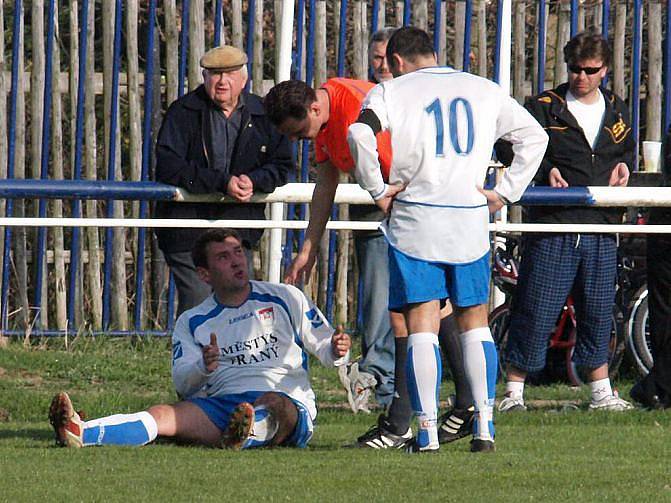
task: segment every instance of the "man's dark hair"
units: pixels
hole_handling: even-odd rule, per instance
[[[238,232],[232,229],[216,228],[214,229],[210,229],[199,236],[194,245],[191,252],[193,262],[196,267],[208,268],[207,253],[207,248],[209,244],[213,242],[222,243],[229,237],[233,237],[242,244],[242,240]]]
[[[275,86],[269,91],[264,100],[264,106],[268,117],[275,126],[279,126],[285,122],[289,117],[299,121],[306,118],[310,105],[317,100],[315,90],[302,81],[296,80],[289,80],[280,83]]]
[[[418,28],[410,26],[406,26],[396,30],[389,40],[386,51],[387,60],[389,65],[395,65],[392,55],[397,54],[403,58],[414,62],[418,57],[425,56],[433,56],[434,50],[432,40],[426,32]]]
[[[574,36],[566,45],[563,50],[565,62],[570,64],[589,59],[600,59],[604,66],[610,66],[611,56],[611,51],[607,41],[598,33],[588,31],[582,32]]]

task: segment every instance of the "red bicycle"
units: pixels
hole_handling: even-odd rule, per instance
[[[564,380],[576,386],[583,384],[585,379],[583,373],[572,361],[576,343],[577,327],[573,297],[569,295],[559,315],[554,328],[550,336],[547,351],[546,366],[542,371],[530,373],[527,377],[527,382],[538,384]],[[498,351],[499,359],[499,379],[505,367],[505,359],[511,313],[510,302],[517,283],[519,258],[519,240],[508,235],[505,239],[505,246],[498,243],[495,249],[492,267],[493,282],[505,295],[506,301],[491,312],[489,316],[489,326]],[[624,352],[624,344],[617,311],[615,307],[609,355],[609,374],[613,377],[619,368]]]

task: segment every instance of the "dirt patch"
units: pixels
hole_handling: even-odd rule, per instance
[[[24,369],[17,369],[10,371],[4,368],[0,367],[0,377],[4,377],[10,379],[18,381],[17,384],[27,386],[41,386],[44,382],[44,378],[40,375],[30,372]]]
[[[19,370],[18,375],[19,379],[26,385],[31,386],[38,386],[43,384],[44,380],[42,376],[29,372],[25,370]]]
[[[0,409],[0,422],[8,422],[10,419],[10,414],[8,410],[1,408]]]

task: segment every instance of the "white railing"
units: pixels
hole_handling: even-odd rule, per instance
[[[282,253],[282,229],[306,229],[308,221],[285,220],[285,203],[307,203],[311,201],[314,184],[291,183],[279,188],[272,193],[253,196],[252,202],[270,204],[270,220],[258,220],[147,219],[111,218],[22,218],[14,217],[0,218],[0,226],[21,227],[98,227],[161,228],[167,227],[184,228],[210,228],[215,227],[271,229],[269,243],[268,281],[279,282]],[[588,187],[591,197],[590,206],[671,206],[671,187]],[[595,233],[671,233],[671,225],[604,225],[582,224],[533,224],[509,223],[504,220],[498,220],[488,225],[491,232],[550,232]],[[370,195],[355,184],[339,184],[335,198],[335,204],[373,204]],[[179,189],[177,200],[185,202],[233,202],[232,198],[218,194],[194,195]],[[326,228],[332,230],[372,230],[378,227],[378,222],[330,221]]]

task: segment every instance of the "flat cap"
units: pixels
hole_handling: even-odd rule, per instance
[[[248,59],[246,53],[233,46],[225,45],[214,48],[206,52],[200,59],[200,66],[205,69],[214,70],[214,69],[233,70],[238,68],[247,63]]]

